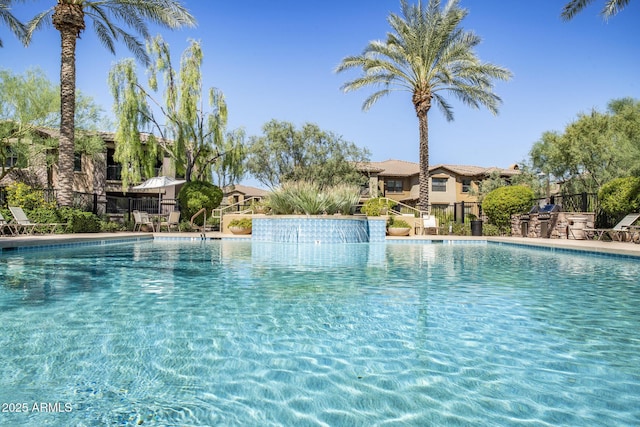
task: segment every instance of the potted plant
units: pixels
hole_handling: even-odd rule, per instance
[[[252,228],[252,218],[237,218],[230,221],[229,226],[229,230],[234,234],[251,234]]]
[[[410,232],[411,228],[410,224],[404,220],[395,218],[391,215],[387,228],[387,233],[391,236],[408,236]]]

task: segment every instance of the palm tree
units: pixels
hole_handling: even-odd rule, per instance
[[[561,16],[565,21],[571,20],[574,16],[580,12],[594,0],[570,0],[563,8]],[[602,16],[607,19],[615,15],[626,6],[627,6],[630,0],[607,0],[604,7],[601,12]]]
[[[23,24],[16,18],[13,15],[10,11],[11,0],[0,0],[0,22],[4,22],[9,28],[20,40],[24,40],[25,34],[25,29]],[[0,38],[0,48],[4,46]]]
[[[372,40],[361,55],[345,57],[335,71],[339,72],[355,68],[362,68],[363,75],[342,85],[342,89],[347,92],[369,86],[377,86],[378,90],[364,101],[363,110],[367,110],[379,99],[395,90],[405,90],[412,93],[412,101],[419,121],[419,164],[420,168],[419,183],[420,192],[418,206],[421,210],[429,211],[429,159],[427,115],[433,103],[441,109],[448,121],[453,120],[452,106],[443,98],[443,92],[448,93],[471,107],[478,108],[483,105],[496,115],[501,99],[493,93],[492,79],[508,80],[512,75],[508,70],[492,64],[482,63],[472,50],[479,44],[480,38],[473,33],[458,27],[468,11],[458,7],[459,0],[450,0],[441,11],[440,0],[430,0],[425,8],[420,0],[417,5],[409,5],[406,0],[401,0],[402,17],[391,13],[388,20],[393,32],[388,34],[386,42]]]
[[[58,170],[58,204],[65,206],[71,205],[73,200],[73,172],[74,150],[76,69],[75,64],[76,41],[85,28],[85,18],[90,18],[93,22],[94,29],[100,41],[111,53],[115,54],[114,42],[122,40],[132,53],[146,65],[149,61],[143,42],[122,28],[116,25],[116,21],[121,21],[138,34],[147,40],[150,35],[145,20],[171,29],[195,25],[195,18],[176,0],[57,0],[57,4],[33,18],[27,25],[27,45],[36,29],[52,25],[61,33],[61,58],[60,83],[61,113]]]

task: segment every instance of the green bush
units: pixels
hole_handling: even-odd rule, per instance
[[[511,216],[517,214],[521,214],[529,211],[533,205],[535,196],[533,190],[526,186],[520,185],[515,186],[507,186],[498,188],[488,193],[485,197],[482,204],[482,208],[488,219],[489,224],[495,225],[502,229],[509,229],[511,225]]]
[[[383,198],[373,198],[366,201],[361,209],[362,213],[368,216],[379,216],[384,212],[385,213],[397,205],[397,202],[389,199]]]
[[[613,217],[621,217],[631,212],[637,212],[640,208],[640,178],[636,177],[627,177],[614,179],[603,185],[598,192],[598,198],[603,211]]]
[[[66,224],[66,226],[56,228],[55,232],[82,233],[102,232],[102,226],[100,218],[94,214],[73,208],[65,207],[59,209],[43,207],[32,209],[24,209],[27,216],[31,222],[42,224]],[[4,218],[9,221],[12,217],[8,209],[2,209],[1,211]]]
[[[190,223],[191,222],[184,221],[186,222],[180,222],[178,228],[180,232],[190,232],[194,231]]]
[[[398,219],[398,218],[394,216],[390,216],[389,218],[388,225],[389,228],[411,228],[411,227],[408,222],[402,219]]]
[[[484,236],[499,236],[503,234],[498,226],[491,224],[485,224],[487,223],[483,224],[483,229],[482,231]]]
[[[105,220],[101,220],[100,224],[100,228],[102,232],[115,232],[122,231],[126,228],[125,227],[124,225],[118,222]]]
[[[470,236],[471,234],[471,230],[469,225],[464,223],[453,222],[451,225],[452,230],[452,234],[458,236]]]
[[[250,218],[237,218],[232,220],[231,220],[229,224],[229,227],[233,227],[250,228],[252,227],[252,219]]]
[[[222,201],[223,195],[222,190],[218,187],[210,183],[202,181],[190,181],[183,185],[178,195],[178,198],[183,218],[188,220],[202,208],[207,208],[207,216],[209,216],[212,210],[218,207]],[[194,221],[198,225],[203,225],[204,216],[200,216]]]
[[[21,182],[16,182],[6,186],[6,197],[7,205],[10,206],[22,207],[25,211],[42,208],[49,209],[54,209],[56,206],[55,202],[46,202],[44,196],[43,191],[34,189],[28,185]]]
[[[360,196],[360,192],[359,187],[347,184],[339,184],[335,186],[330,187],[325,191],[328,196],[329,202],[327,213],[331,214],[336,213],[341,213],[346,215],[352,213],[352,208],[359,202]]]
[[[40,208],[30,209],[24,209],[27,216],[31,222],[40,223],[63,223],[67,222],[63,214],[62,210],[53,208],[44,208]]]
[[[58,214],[61,217],[62,221],[67,223],[67,230],[72,233],[92,233],[99,232],[102,230],[100,217],[90,212],[87,212],[72,208],[64,207],[58,210]]]

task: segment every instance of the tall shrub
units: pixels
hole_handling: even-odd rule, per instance
[[[57,206],[55,202],[46,202],[42,190],[34,189],[25,183],[19,182],[14,182],[6,187],[7,196],[6,194],[7,205],[12,206],[21,207],[26,210],[32,210],[40,208],[53,209]]]
[[[510,228],[511,220],[511,216],[515,214],[521,214],[529,211],[533,204],[535,196],[533,190],[526,186],[519,185],[513,186],[500,187],[487,194],[483,201],[482,206],[483,212],[487,215],[489,223],[498,226],[501,230],[505,231]]]
[[[211,210],[217,208],[222,200],[223,194],[220,188],[210,183],[202,181],[191,181],[184,184],[179,193],[178,198],[183,219],[189,219],[202,208],[206,208],[209,216]],[[199,217],[195,220],[198,225],[202,225],[204,217]]]
[[[379,216],[397,205],[397,202],[389,199],[379,197],[377,198],[372,198],[366,201],[361,209],[362,213],[368,216]]]
[[[637,212],[640,208],[640,177],[627,177],[623,178],[616,178],[603,185],[598,192],[598,197],[602,210],[613,217],[621,217],[630,212]]]

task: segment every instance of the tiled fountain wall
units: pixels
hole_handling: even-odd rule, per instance
[[[252,220],[252,240],[268,242],[299,243],[344,243],[385,242],[386,220],[378,218],[372,218],[348,216],[254,216]]]

